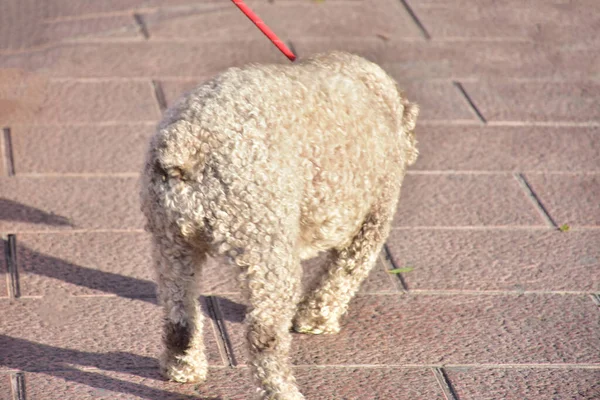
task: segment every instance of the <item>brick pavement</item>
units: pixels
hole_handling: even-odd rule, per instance
[[[393,231],[380,261],[352,305],[339,337],[294,336],[293,359],[298,380],[308,399],[444,399],[449,400],[520,399],[600,399],[600,35],[600,3],[596,0],[324,0],[248,0],[257,13],[302,56],[333,48],[357,52],[383,65],[423,108],[418,130],[421,157],[407,177]],[[0,125],[2,129],[0,175],[0,227],[7,255],[0,263],[0,345],[0,399],[248,399],[253,391],[245,365],[241,303],[233,272],[212,261],[207,268],[203,302],[209,320],[206,337],[211,368],[209,381],[201,386],[166,383],[158,376],[159,317],[149,265],[148,241],[137,205],[137,180],[147,140],[162,112],[181,92],[226,67],[253,61],[288,62],[227,0],[191,0],[5,0],[0,3]],[[385,269],[410,266],[415,270],[394,277]],[[317,271],[320,259],[308,264],[307,271]]]

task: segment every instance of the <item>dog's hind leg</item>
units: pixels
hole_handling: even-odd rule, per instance
[[[197,279],[202,265],[206,260],[206,254],[200,247],[193,247],[177,234],[169,232],[164,235],[154,236],[153,241],[153,254],[159,300],[164,310],[164,349],[160,361],[162,373],[169,379],[180,382],[201,382],[205,380],[208,367],[204,351],[203,334],[203,316],[198,303]]]
[[[243,289],[248,307],[246,315],[247,337],[249,348],[249,362],[254,380],[261,389],[259,399],[282,400],[300,400],[304,398],[296,386],[288,357],[292,338],[291,332],[292,320],[300,297],[302,268],[295,246],[295,242],[298,232],[298,210],[281,209],[275,205],[274,212],[268,207],[247,202],[252,208],[251,216],[264,215],[260,224],[248,234],[238,230],[236,244],[231,245],[240,253],[233,256],[234,263],[241,268],[242,274]]]
[[[301,333],[322,334],[333,334],[340,331],[340,319],[346,313],[349,303],[373,267],[387,237],[398,197],[390,196],[388,201],[377,203],[365,219],[361,228],[347,247],[336,249],[332,252],[327,270],[323,275],[316,289],[308,293],[299,305],[294,320],[294,330]]]

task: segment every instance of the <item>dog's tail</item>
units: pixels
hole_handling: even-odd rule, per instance
[[[202,146],[202,135],[198,126],[184,120],[178,120],[168,125],[159,127],[157,135],[154,137],[151,150],[153,154],[149,155],[152,159],[155,172],[163,175],[168,178],[183,180],[195,180],[203,173],[206,160],[209,154],[208,145]]]
[[[183,236],[192,236],[204,229],[203,224],[204,212],[203,199],[198,196],[191,196],[190,193],[197,189],[202,183],[209,151],[202,145],[201,134],[196,131],[200,128],[186,121],[181,120],[159,126],[157,133],[151,141],[144,172],[142,176],[141,189],[142,211],[147,219],[146,229],[153,231],[163,229],[166,223],[178,226]]]

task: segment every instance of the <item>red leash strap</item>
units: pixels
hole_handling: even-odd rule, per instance
[[[261,32],[267,36],[271,41],[290,61],[294,61],[296,57],[293,53],[276,35],[242,0],[231,0],[253,23],[259,28]]]

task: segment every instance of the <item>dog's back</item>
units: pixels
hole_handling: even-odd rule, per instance
[[[386,181],[399,178],[407,161],[416,151],[408,133],[402,129],[403,106],[407,104],[398,91],[393,80],[378,66],[354,55],[336,52],[317,56],[297,65],[261,65],[230,69],[187,94],[170,111],[159,129],[153,145],[155,151],[151,165],[159,164],[166,175],[204,182],[207,170],[219,173],[219,185],[235,186],[241,182],[255,182],[259,164],[267,164],[269,169],[290,170],[291,188],[302,187],[302,239],[305,244],[323,250],[337,243],[341,237],[351,237],[374,200],[380,195]]]

